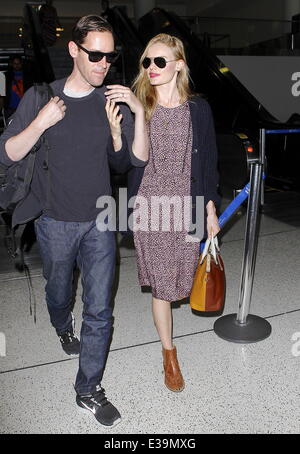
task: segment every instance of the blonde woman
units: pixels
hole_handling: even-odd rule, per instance
[[[219,228],[215,204],[219,199],[217,192],[218,175],[217,170],[217,153],[212,115],[208,103],[199,96],[193,96],[189,88],[189,70],[187,66],[183,43],[176,37],[164,34],[159,34],[150,40],[140,60],[140,70],[133,86],[133,91],[145,109],[150,141],[150,159],[144,171],[136,170],[131,182],[133,187],[138,188],[138,196],[144,197],[151,204],[152,196],[179,197],[182,201],[185,196],[204,196],[204,201],[207,233],[214,236],[219,232]],[[161,226],[155,230],[149,219],[149,231],[138,230],[133,233],[137,256],[139,280],[142,286],[150,286],[152,290],[152,309],[154,322],[162,344],[165,384],[170,391],[178,392],[184,389],[185,383],[178,362],[176,349],[172,341],[172,321],[171,302],[180,300],[189,296],[199,254],[199,242],[186,242],[187,230],[176,231],[175,221],[177,217],[173,213],[169,230],[165,232]]]

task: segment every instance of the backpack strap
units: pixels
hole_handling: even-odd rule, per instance
[[[49,160],[49,154],[50,148],[49,143],[45,136],[46,135],[42,135],[41,140],[45,148],[45,158],[43,163],[43,167],[46,172],[47,170],[47,184],[46,203],[46,207],[49,208],[50,200],[50,183]],[[44,82],[44,83],[37,85],[37,89],[39,92],[40,96],[36,97],[44,104],[41,105],[45,105],[50,99],[54,97],[54,94],[51,86],[48,84]],[[40,109],[40,105],[38,110],[39,111]]]
[[[46,83],[40,84],[34,84],[35,102],[35,114],[37,115],[43,106],[47,104],[51,97],[55,97],[53,91],[50,85]],[[29,188],[29,186],[32,180],[36,155],[36,153],[45,139],[42,134],[42,136],[32,148],[29,153],[27,163],[26,171],[25,175],[24,180],[25,187]],[[46,159],[48,165],[48,156],[49,146],[47,141],[46,150]]]
[[[35,83],[34,85],[35,101],[35,114],[36,116],[41,109],[43,107],[48,103],[50,99],[54,97],[54,93],[51,86],[44,82],[42,83]],[[41,138],[40,138],[31,150],[31,152],[35,152],[40,148],[41,144]]]
[[[8,245],[7,248],[10,255],[14,258],[15,266],[19,271],[25,271],[28,280],[30,299],[30,313],[34,315],[34,321],[36,324],[36,303],[32,289],[32,287],[29,270],[27,266],[24,262],[24,235],[28,224],[23,224],[18,226],[18,237],[15,236],[16,227],[11,225],[12,221],[10,220],[8,227],[7,241]],[[26,169],[23,182],[25,187],[29,190],[33,175],[35,160],[37,151],[45,140],[44,135],[43,134],[36,144],[31,149],[26,158]],[[40,110],[54,95],[51,88],[48,84],[45,83],[41,84],[36,84],[34,87],[35,103],[35,115],[37,115]],[[47,161],[48,159],[49,145],[46,148]],[[32,312],[32,298],[33,297],[34,308]]]
[[[43,168],[47,173],[47,183],[46,202],[46,208],[50,208],[50,180],[49,161],[49,155],[50,147],[47,139],[45,138],[47,137],[43,137],[43,140],[46,152],[45,154],[45,158],[43,162]]]
[[[54,98],[54,93],[51,86],[44,82],[42,83],[35,83],[34,86],[35,93],[39,95],[37,96],[36,97],[36,112],[40,112],[39,111],[53,96]]]

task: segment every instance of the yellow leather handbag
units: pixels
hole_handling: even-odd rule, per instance
[[[190,296],[190,305],[192,309],[202,312],[218,312],[223,310],[225,299],[225,274],[224,265],[219,249],[217,237],[212,237],[207,239],[203,252],[199,259]]]

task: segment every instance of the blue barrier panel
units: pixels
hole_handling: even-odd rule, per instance
[[[268,134],[277,134],[294,133],[300,133],[300,129],[277,129],[273,130],[265,130],[265,133]]]
[[[250,182],[245,185],[245,186],[240,192],[232,201],[228,206],[223,212],[218,219],[219,224],[220,228],[222,228],[244,201],[248,198],[250,189]],[[205,243],[205,239],[200,242],[200,253],[203,251]],[[265,179],[265,175],[263,172],[262,179]]]
[[[247,198],[249,194],[250,187],[250,183],[248,183],[243,189],[233,200],[224,211],[220,216],[218,220],[219,222],[220,227],[221,229],[234,213]]]

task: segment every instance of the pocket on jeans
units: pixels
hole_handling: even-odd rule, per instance
[[[43,213],[40,217],[35,220],[35,222],[40,222],[47,221],[45,222],[55,221],[53,222],[57,221],[55,219],[48,216],[44,214]]]

